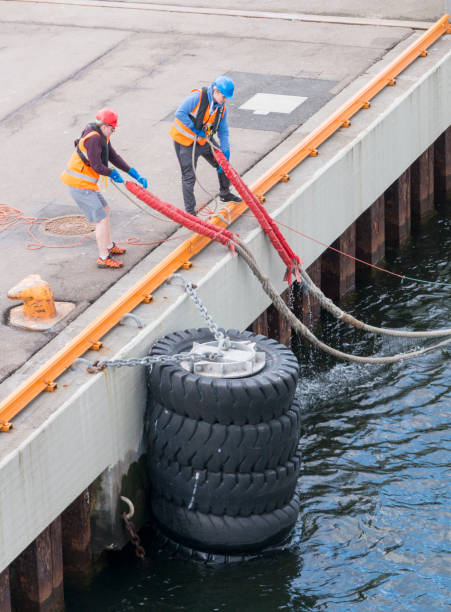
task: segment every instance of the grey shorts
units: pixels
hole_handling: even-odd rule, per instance
[[[99,191],[95,191],[88,189],[84,189],[69,187],[69,192],[83,214],[91,223],[95,223],[99,222],[107,216],[105,209],[108,204],[105,199]]]

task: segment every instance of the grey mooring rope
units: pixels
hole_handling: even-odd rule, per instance
[[[369,325],[357,319],[348,313],[343,311],[328,298],[324,294],[313,282],[307,273],[301,267],[301,276],[305,283],[306,288],[312,296],[316,298],[324,308],[330,312],[334,317],[359,329],[372,333],[398,337],[411,338],[427,338],[451,336],[451,329],[443,329],[431,331],[412,331],[388,329],[381,328]]]
[[[261,284],[264,291],[270,298],[275,307],[279,312],[287,321],[294,330],[298,332],[314,345],[327,353],[339,358],[360,363],[394,363],[405,359],[409,359],[425,353],[434,350],[451,342],[451,337],[435,345],[415,351],[384,357],[370,357],[358,356],[342,352],[327,345],[321,341],[292,313],[270,281],[260,270],[253,256],[247,248],[241,243],[235,242],[235,248],[238,253],[246,262],[254,274]],[[360,329],[365,329],[363,323]],[[451,335],[451,331],[447,332]]]

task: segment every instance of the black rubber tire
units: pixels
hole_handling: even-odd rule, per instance
[[[270,421],[283,415],[292,403],[298,378],[298,363],[293,353],[286,347],[264,336],[235,330],[228,330],[226,334],[234,340],[250,340],[255,341],[257,350],[265,353],[266,363],[263,369],[253,376],[235,379],[216,378],[194,374],[184,370],[178,363],[158,363],[153,365],[148,377],[153,400],[182,416],[211,423],[244,425]],[[172,355],[191,350],[193,342],[205,342],[214,340],[212,333],[205,328],[175,332],[158,340],[151,350],[151,355]]]
[[[248,474],[236,473],[213,472],[205,470],[196,470],[190,467],[182,467],[177,463],[164,460],[156,461],[151,458],[149,462],[149,472],[153,494],[164,497],[167,501],[190,510],[206,514],[248,517],[252,515],[266,514],[281,508],[287,504],[295,493],[300,467],[300,455],[296,454],[282,466],[261,472],[252,472]]]
[[[254,552],[281,541],[295,525],[299,511],[299,500],[296,494],[284,508],[266,514],[243,517],[218,516],[191,511],[173,504],[162,497],[154,495],[151,500],[152,510],[155,518],[164,531],[173,539],[187,546],[207,552],[227,554]]]
[[[278,554],[287,550],[290,543],[290,539],[286,538],[280,544],[255,553],[247,554],[223,554],[207,552],[189,547],[174,540],[155,524],[153,524],[151,548],[153,553],[157,554],[160,559],[180,559],[192,561],[213,566],[234,564],[261,558],[270,555]]]
[[[300,431],[300,407],[299,400],[295,398],[289,410],[277,419],[255,425],[229,425],[213,424],[184,417],[158,404],[148,413],[147,424],[149,450],[153,459],[158,460],[165,458],[170,461],[199,470],[209,470],[215,472],[237,472],[241,473],[260,472],[285,464],[296,453]]]

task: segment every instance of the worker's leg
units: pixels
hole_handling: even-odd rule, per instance
[[[200,147],[198,152],[200,156],[204,157],[207,162],[217,170],[220,189],[220,196],[224,196],[230,193],[230,182],[224,173],[215,159],[210,146],[207,142],[206,144]]]
[[[196,203],[194,193],[195,177],[195,173],[192,161],[192,156],[193,150],[192,146],[184,146],[174,141],[174,145],[177,157],[180,165],[182,176],[182,190],[185,208],[188,213],[192,214],[196,214]],[[196,155],[195,164],[196,164],[198,155]]]
[[[106,217],[99,222],[95,224],[95,229],[96,239],[98,250],[99,256],[104,259],[108,256],[109,252],[108,249],[112,244],[110,232],[110,210],[108,205],[104,209],[106,213]]]
[[[100,192],[92,190],[69,187],[70,194],[77,204],[81,211],[90,223],[95,223],[95,230],[99,256],[104,258],[108,256],[108,248],[111,244],[110,227],[110,222],[109,215],[110,209],[105,199]]]

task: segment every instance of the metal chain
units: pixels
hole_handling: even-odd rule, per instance
[[[181,281],[186,291],[196,306],[207,323],[208,326],[214,337],[218,343],[219,350],[227,350],[231,345],[230,338],[226,336],[221,332],[209,313],[208,312],[206,307],[200,299],[192,284],[187,281],[182,275],[175,273],[177,274],[172,274],[169,280],[177,279]]]
[[[185,353],[181,353],[174,355],[164,355],[148,356],[141,358],[136,358],[98,361],[94,363],[90,370],[91,373],[96,373],[108,367],[131,367],[140,365],[141,366],[151,366],[156,363],[163,363],[189,361],[193,362],[202,361],[218,361],[221,356],[220,352],[210,351],[200,355]]]
[[[200,361],[217,361],[223,356],[221,351],[228,350],[231,346],[231,339],[221,332],[204,305],[200,299],[192,284],[187,281],[181,274],[172,274],[168,281],[180,280],[185,290],[191,298],[203,317],[206,321],[209,328],[218,344],[218,351],[213,350],[200,354],[193,354],[185,352],[174,355],[162,355],[148,356],[141,358],[137,358],[110,360],[97,361],[91,366],[87,368],[90,373],[96,373],[101,371],[108,367],[120,367],[151,366],[156,363],[182,362],[187,361],[192,363]]]
[[[126,528],[126,529],[129,534],[132,543],[135,549],[136,556],[142,560],[145,558],[145,549],[142,547],[140,539],[137,533],[134,525],[132,521],[128,517],[126,512],[123,512],[122,515]]]

